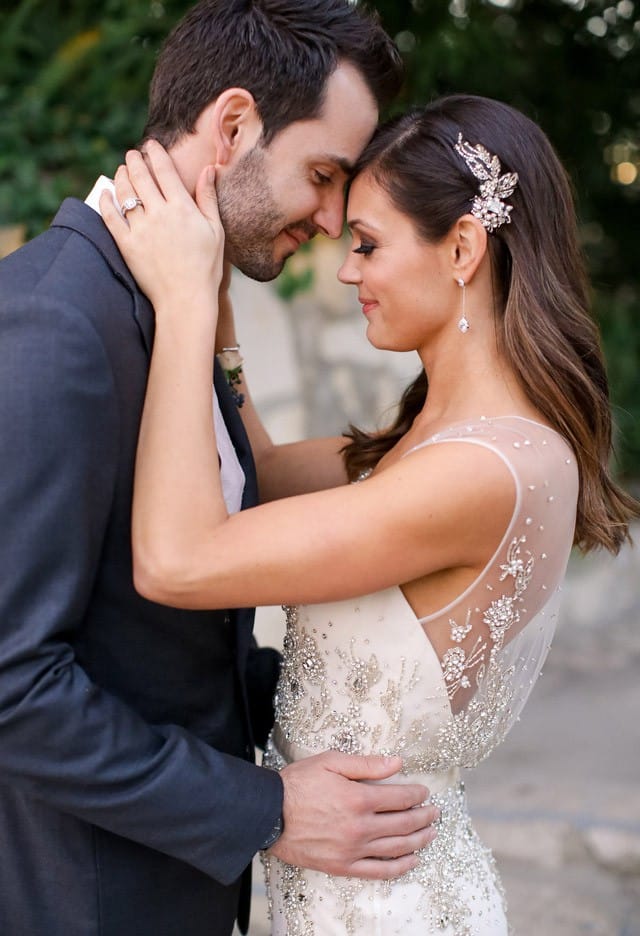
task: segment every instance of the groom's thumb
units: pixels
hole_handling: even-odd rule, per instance
[[[345,754],[334,752],[335,761],[330,765],[331,769],[349,779],[354,780],[382,780],[393,776],[401,770],[403,760],[398,756],[387,756],[369,755],[365,756]]]

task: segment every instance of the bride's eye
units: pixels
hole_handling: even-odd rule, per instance
[[[368,243],[363,242],[356,248],[354,248],[353,253],[368,256],[376,249],[375,245]]]

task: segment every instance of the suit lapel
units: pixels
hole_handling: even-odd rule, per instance
[[[149,357],[152,351],[155,322],[153,309],[146,297],[142,294],[108,230],[101,218],[94,210],[79,200],[70,198],[63,202],[52,223],[52,227],[66,228],[89,240],[108,265],[114,275],[132,295],[133,313]],[[246,478],[242,502],[242,509],[257,504],[257,485],[254,462],[246,433],[220,364],[215,360],[214,373],[214,384],[222,415]]]
[[[52,223],[52,227],[66,228],[89,240],[108,265],[114,276],[122,283],[132,296],[134,317],[136,321],[148,355],[151,355],[155,325],[153,309],[146,297],[142,294],[101,217],[91,208],[79,200],[70,198],[63,202]]]

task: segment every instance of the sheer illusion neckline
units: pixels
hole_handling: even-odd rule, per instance
[[[471,438],[443,440],[444,441],[478,445],[490,449],[504,464],[513,478],[515,489],[515,498],[512,513],[504,533],[493,554],[479,573],[465,589],[444,606],[422,617],[413,610],[400,585],[396,586],[400,591],[405,602],[412,612],[416,620],[421,626],[454,609],[458,604],[463,602],[487,574],[503,551],[512,534],[517,521],[522,504],[522,491],[519,479],[513,467],[503,453],[488,444],[483,440]]]
[[[515,489],[514,505],[511,516],[503,534],[494,552],[482,569],[466,587],[463,591],[452,598],[448,603],[424,616],[419,615],[415,612],[400,585],[392,585],[391,590],[397,590],[412,618],[420,627],[433,652],[437,654],[426,630],[425,626],[442,616],[451,613],[469,597],[488,574],[506,547],[517,525],[523,503],[523,489],[520,477],[511,461],[492,440],[472,435],[453,436],[449,434],[462,427],[473,429],[489,429],[498,422],[518,422],[532,426],[541,432],[548,432],[560,441],[567,450],[573,454],[571,445],[561,433],[546,424],[530,418],[514,414],[503,415],[462,420],[449,424],[414,446],[401,456],[401,459],[431,444],[458,443],[473,444],[490,450],[502,461],[512,477]],[[363,481],[371,474],[373,469],[369,468],[362,472],[357,480]]]
[[[443,428],[430,435],[406,451],[400,458],[404,458],[421,448],[434,441],[438,441],[444,435],[454,429],[461,426],[489,426],[493,423],[500,420],[517,420],[525,422],[542,430],[548,431],[552,433],[562,441],[566,445],[570,447],[568,440],[557,430],[545,423],[540,422],[531,418],[513,414],[506,414],[499,416],[493,416],[487,417],[483,416],[467,419],[462,419],[448,424]]]
[[[505,531],[494,552],[477,576],[472,580],[462,592],[452,598],[448,603],[424,616],[419,616],[413,609],[401,586],[397,586],[405,603],[426,635],[425,625],[446,614],[450,613],[468,598],[488,574],[498,558],[504,551],[517,525],[523,502],[523,489],[520,477],[508,457],[490,440],[470,435],[452,438],[448,433],[462,426],[472,428],[489,427],[498,421],[519,421],[551,433],[572,453],[571,446],[564,436],[556,430],[545,424],[527,417],[516,415],[504,415],[492,417],[483,417],[472,420],[462,420],[451,424],[414,446],[404,454],[402,458],[433,443],[458,443],[473,444],[489,449],[502,461],[512,476],[515,488],[515,496],[513,510]]]

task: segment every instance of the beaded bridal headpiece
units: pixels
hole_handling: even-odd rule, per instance
[[[454,148],[463,159],[475,177],[481,181],[478,195],[474,197],[471,212],[490,233],[511,220],[510,214],[513,206],[503,201],[514,192],[518,181],[518,173],[508,173],[501,175],[502,169],[499,159],[480,144],[473,146],[462,137],[460,132]]]

